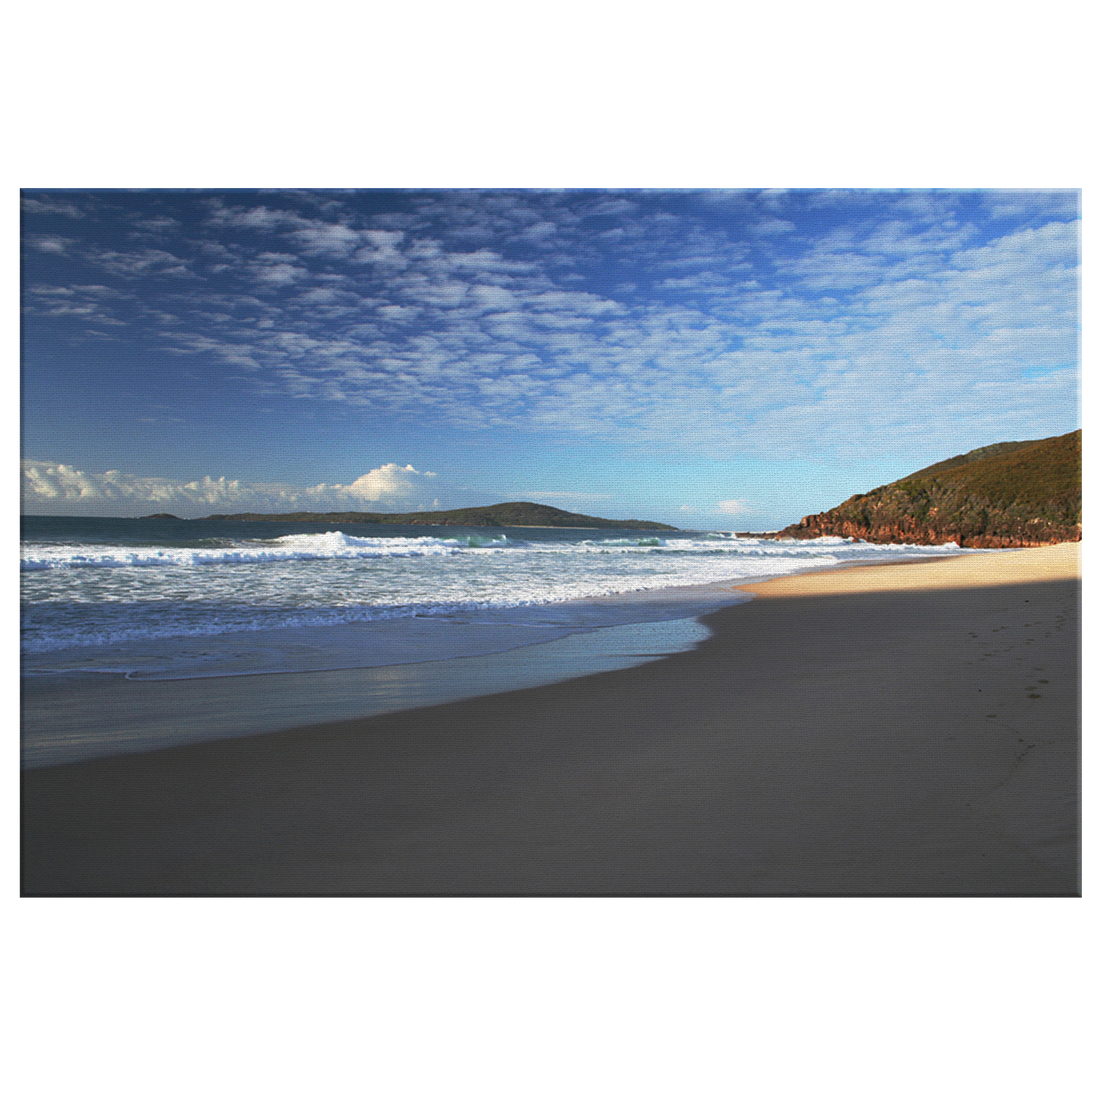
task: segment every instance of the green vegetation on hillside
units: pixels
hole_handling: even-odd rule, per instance
[[[545,505],[529,502],[509,502],[490,506],[430,512],[395,513],[347,512],[244,513],[212,515],[206,518],[213,520],[291,522],[310,523],[356,523],[492,527],[527,526],[581,528],[635,529],[673,531],[678,529],[666,524],[633,519],[613,520],[573,513]]]
[[[940,479],[953,482],[972,494],[984,496],[995,502],[1031,507],[1043,515],[1072,522],[1080,522],[1082,489],[1082,433],[1078,431],[1061,437],[1053,437],[946,472]]]
[[[1081,538],[1081,435],[1080,431],[1040,440],[994,444],[951,458],[864,494],[857,494],[834,509],[808,517],[780,532],[779,537],[812,538],[827,535],[861,538],[868,541],[937,544],[954,541],[961,546],[980,547],[1030,546],[1077,540]]]
[[[1024,441],[1003,442],[982,447],[937,463],[909,475],[903,481],[936,476],[983,459],[990,458],[1035,446],[1038,441]]]

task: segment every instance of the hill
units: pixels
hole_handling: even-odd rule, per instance
[[[827,536],[855,537],[871,542],[934,545],[953,541],[965,547],[1006,548],[1044,545],[1081,539],[1081,430],[1066,435],[1039,440],[993,444],[947,459],[865,494],[857,494],[831,510],[807,517],[780,532],[777,537],[806,539]]]
[[[212,515],[206,518],[214,520],[293,522],[310,523],[361,523],[495,527],[543,527],[633,529],[673,531],[678,529],[669,525],[633,519],[613,520],[573,513],[549,506],[530,502],[510,502],[490,506],[430,512],[395,513],[345,512],[248,513]]]

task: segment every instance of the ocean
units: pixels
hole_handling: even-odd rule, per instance
[[[803,541],[739,538],[729,532],[661,532],[548,528],[477,528],[138,519],[25,517],[22,524],[21,576],[24,766],[33,766],[401,709],[624,667],[692,647],[708,635],[697,616],[750,597],[731,586],[812,569],[968,552],[954,547],[881,546],[833,538]]]

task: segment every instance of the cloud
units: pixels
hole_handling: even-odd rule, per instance
[[[271,233],[287,227],[308,226],[310,221],[292,212],[277,210],[271,210],[264,206],[248,209],[226,207],[220,200],[215,199],[208,204],[209,208],[206,224],[212,227]]]
[[[346,256],[358,249],[363,241],[363,235],[340,224],[322,223],[293,231],[291,236],[301,249],[303,255],[331,255],[341,257]]]
[[[628,199],[611,196],[598,200],[586,209],[586,214],[590,216],[606,216],[622,214],[631,214],[637,211],[638,204]]]
[[[994,190],[981,193],[982,202],[993,218],[1043,216],[1053,216],[1076,218],[1080,211],[1080,192],[1073,189],[1040,191],[1014,190]]]
[[[170,510],[191,517],[208,514],[214,509],[239,511],[350,510],[367,503],[391,510],[388,506],[407,500],[437,475],[431,471],[419,472],[411,465],[386,464],[369,471],[349,484],[321,484],[305,488],[279,484],[244,483],[240,479],[208,476],[190,480],[150,477],[112,470],[101,473],[88,473],[68,464],[29,459],[22,462],[22,484],[23,511],[30,513],[69,514],[75,507],[77,514],[139,514],[153,510]]]
[[[710,271],[704,271],[682,278],[666,278],[658,284],[659,289],[678,290],[707,290],[717,293],[730,293],[729,268],[720,275]],[[749,265],[736,265],[736,269],[745,270],[749,269]]]
[[[124,298],[123,294],[101,285],[91,285],[53,286],[37,284],[27,288],[25,293],[24,312],[30,318],[65,319],[87,325],[115,327],[126,327],[127,323],[116,316],[110,307],[112,303]]]
[[[388,213],[357,209],[346,193],[277,192],[257,201],[206,200],[185,241],[170,226],[150,250],[39,237],[26,299],[29,315],[52,319],[72,345],[117,329],[150,359],[170,352],[217,392],[341,405],[390,428],[539,433],[698,449],[709,454],[882,454],[937,445],[937,432],[970,438],[1026,436],[1040,416],[1072,417],[1076,406],[1078,236],[1063,192],[955,193],[933,192],[452,192],[398,192]],[[49,277],[69,250],[103,273]],[[113,282],[118,299],[78,292],[78,285]],[[151,276],[187,276],[186,295]]]
[[[138,216],[131,219],[131,224],[141,232],[156,234],[167,234],[180,229],[180,223],[178,219],[164,215],[150,215],[148,216]]]
[[[65,504],[98,505],[119,501],[128,505],[207,504],[212,505],[238,499],[242,494],[242,486],[238,480],[206,477],[186,482],[154,477],[143,477],[111,470],[98,474],[90,474],[66,464],[24,459],[22,465],[24,506]]]
[[[101,497],[102,493],[97,481],[88,477],[83,472],[64,464],[23,462],[23,485],[24,499],[44,498],[48,500],[89,500]]]
[[[763,217],[750,225],[752,232],[759,234],[783,234],[795,231],[796,226],[793,222],[774,217]]]
[[[285,287],[304,280],[309,275],[306,267],[298,262],[298,258],[294,254],[262,253],[248,264],[248,273],[256,283],[266,287]]]
[[[65,254],[67,248],[76,242],[71,239],[53,236],[37,236],[29,239],[28,243],[33,248],[44,253],[60,255]]]
[[[21,203],[21,207],[24,213],[40,215],[60,215],[76,219],[83,217],[83,213],[72,203],[48,199],[40,200],[24,197]]]
[[[146,249],[128,252],[100,249],[91,249],[87,258],[107,273],[131,279],[158,276],[193,277],[189,262],[161,249]]]
[[[717,502],[714,509],[716,513],[727,515],[739,515],[751,511],[751,502],[744,500],[734,499]]]
[[[319,499],[347,499],[357,501],[376,502],[410,495],[422,484],[418,479],[436,477],[432,471],[419,472],[410,464],[402,467],[394,463],[388,463],[363,475],[348,485],[320,485],[305,491],[306,495],[312,495]]]
[[[365,245],[357,250],[352,257],[355,262],[363,264],[372,263],[402,264],[406,262],[397,248],[407,235],[401,230],[368,230],[358,235],[360,241],[366,241]]]

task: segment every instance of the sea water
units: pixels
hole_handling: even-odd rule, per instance
[[[959,548],[876,545],[834,538],[799,541],[738,537],[729,532],[663,532],[546,528],[477,528],[50,517],[25,517],[21,544],[24,764],[29,766],[400,709],[624,667],[691,647],[708,635],[697,616],[749,597],[734,585],[843,564],[956,554]]]

